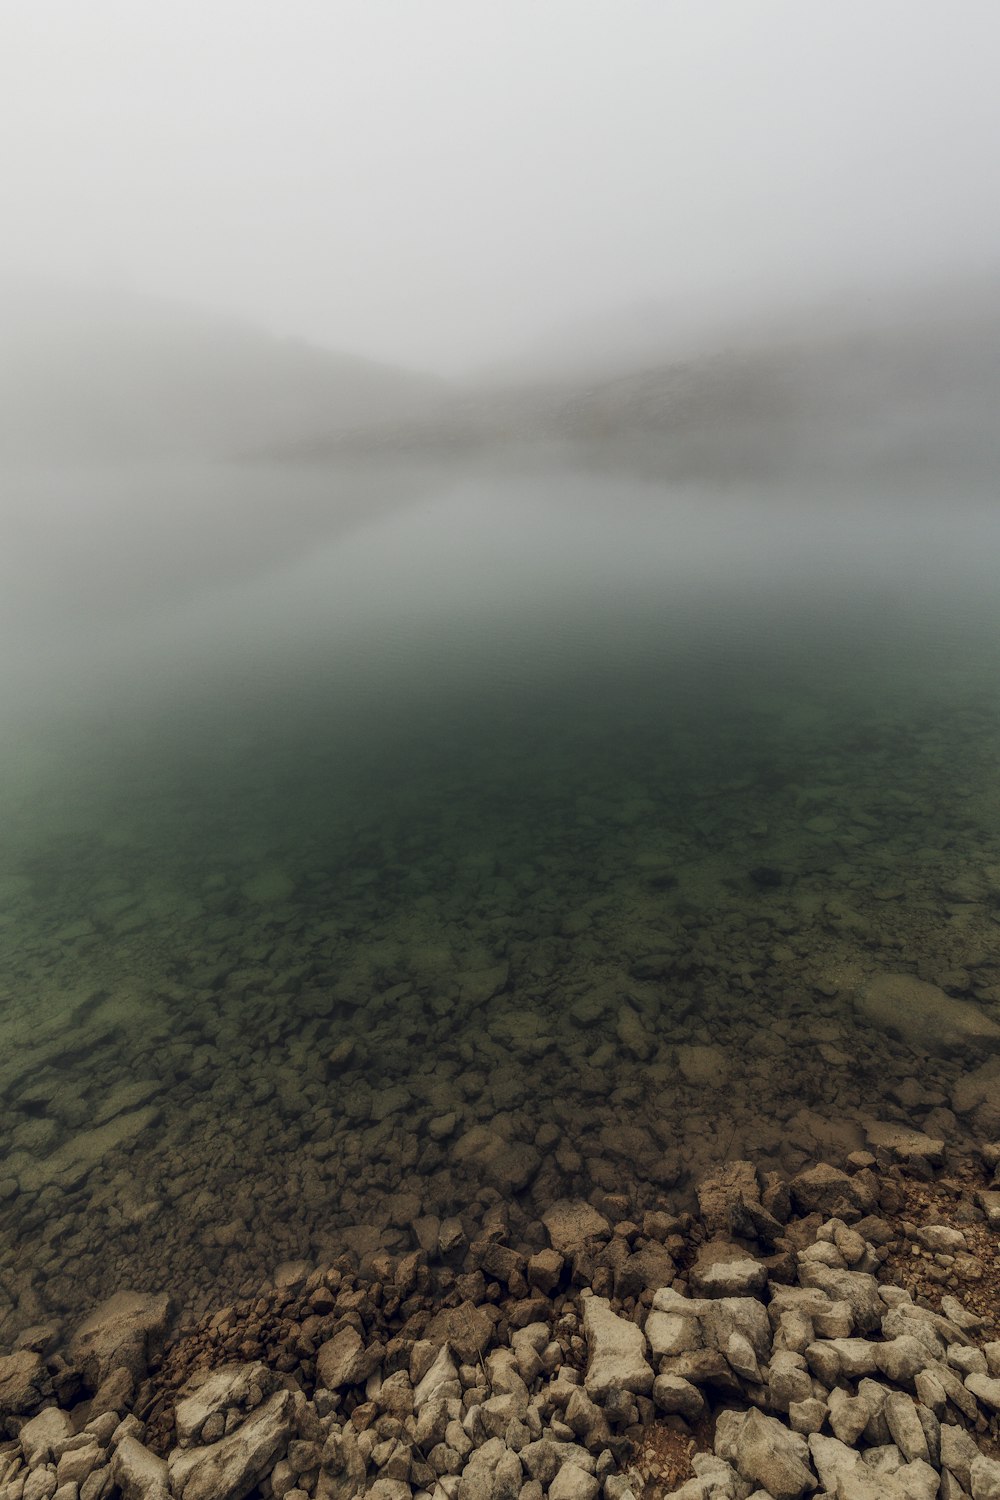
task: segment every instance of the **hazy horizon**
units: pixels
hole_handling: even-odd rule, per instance
[[[504,1500],[649,1500],[739,1398],[805,1430],[787,1400],[872,1369],[912,1386],[893,1298],[870,1359],[811,1357],[870,1327],[872,1275],[975,1297],[961,1329],[986,1331],[1000,1260],[987,1258],[1000,1127],[1000,505],[1000,228],[996,5],[903,0],[291,0],[31,0],[0,17],[0,705],[0,1498],[142,1493],[235,1500]],[[865,1282],[859,1301],[833,1281],[828,1320],[767,1339],[743,1316],[659,1344],[648,1309],[664,1290],[774,1294],[794,1268],[810,1297],[815,1273]],[[1000,1410],[989,1357],[965,1345],[922,1370],[943,1393],[901,1426],[872,1406],[872,1484],[947,1456],[936,1414]],[[769,1493],[806,1493],[799,1430],[780,1439]],[[913,1240],[940,1163],[943,1228]],[[587,1294],[633,1319],[627,1338],[587,1312]],[[700,1493],[746,1495],[752,1471],[730,1482],[706,1467]],[[634,1364],[648,1334],[661,1377]]]
[[[1,73],[6,224],[0,271],[164,297],[363,357],[450,375],[500,363],[601,317],[660,321],[679,342],[762,314],[896,294],[903,288],[990,274],[1000,251],[1000,209],[990,191],[1000,106],[992,75],[1000,18],[989,4],[807,3],[631,4],[472,6],[438,0],[411,9],[354,0],[279,9],[271,0],[139,10],[115,0],[79,8],[64,0],[45,0],[5,15]]]

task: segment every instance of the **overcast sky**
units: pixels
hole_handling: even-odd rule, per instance
[[[703,309],[741,309],[855,283],[877,287],[943,270],[989,267],[1000,252],[1000,90],[996,85],[1000,24],[998,0],[388,0],[6,0],[0,7],[0,266],[126,286],[248,315],[274,329],[376,356],[447,370],[499,358],[575,320],[654,303],[688,316]]]

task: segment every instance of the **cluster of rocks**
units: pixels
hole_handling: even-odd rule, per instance
[[[0,1363],[0,1500],[354,1500],[636,1500],[669,1492],[689,1500],[962,1500],[1000,1497],[1000,1346],[987,1319],[950,1288],[991,1283],[997,1264],[972,1251],[995,1237],[974,1194],[944,1182],[949,1210],[938,1222],[912,1223],[905,1217],[908,1183],[933,1184],[941,1162],[940,1141],[886,1130],[876,1151],[853,1154],[843,1170],[821,1163],[788,1180],[743,1161],[729,1163],[699,1184],[696,1216],[648,1210],[641,1223],[607,1215],[621,1204],[562,1201],[545,1214],[546,1246],[511,1243],[510,1215],[498,1209],[470,1240],[459,1223],[444,1227],[435,1253],[375,1251],[325,1267],[282,1265],[256,1297],[172,1333],[170,1301],[164,1295],[120,1293],[57,1346],[51,1329],[32,1329]],[[934,1303],[905,1285],[913,1262],[937,1289]]]
[[[272,1265],[302,1253],[319,1262],[376,1244],[400,1253],[427,1246],[447,1218],[482,1217],[496,1201],[515,1199],[536,1215],[559,1198],[622,1191],[638,1215],[669,1198],[675,1211],[691,1205],[690,1184],[729,1151],[792,1175],[806,1160],[866,1145],[865,1125],[873,1110],[957,1141],[1000,1131],[1000,1072],[992,1059],[970,1070],[964,1058],[995,1024],[982,1008],[915,977],[891,973],[861,982],[853,970],[834,993],[691,1005],[684,986],[706,984],[708,952],[700,952],[690,981],[674,977],[689,959],[641,945],[630,974],[588,964],[589,983],[556,1005],[533,996],[524,968],[490,954],[458,983],[436,976],[421,990],[394,955],[380,972],[345,973],[288,997],[278,948],[271,967],[204,972],[192,993],[142,1002],[127,988],[81,994],[66,1039],[59,1023],[0,1059],[0,1134],[12,1144],[0,1171],[0,1339],[9,1343],[24,1329],[109,1295],[121,1284],[164,1284],[188,1313],[201,1312],[222,1296],[250,1296]],[[918,1068],[913,1046],[929,1047],[932,1015],[954,1051],[941,1044],[933,1069]],[[551,948],[558,957],[584,941],[564,934]],[[139,1012],[145,1035],[133,1046],[126,1042]]]
[[[624,1192],[635,1216],[654,1206],[690,1207],[690,1185],[728,1153],[792,1175],[808,1160],[861,1147],[871,1114],[970,1142],[1000,1134],[1000,971],[996,946],[1000,861],[992,804],[996,728],[984,705],[915,722],[894,703],[828,703],[815,719],[790,712],[810,702],[812,661],[789,699],[766,709],[756,690],[700,706],[685,732],[675,719],[651,732],[645,699],[609,734],[606,704],[548,743],[527,737],[441,765],[441,742],[384,796],[342,778],[321,732],[307,753],[283,760],[272,745],[201,779],[152,772],[145,745],[132,781],[49,805],[44,825],[26,809],[23,837],[5,842],[3,1028],[0,1086],[0,1343],[132,1284],[166,1286],[188,1314],[252,1293],[275,1263],[302,1254],[319,1263],[375,1242],[399,1254],[427,1246],[429,1221],[486,1214],[495,1194],[537,1215],[558,1198]]]

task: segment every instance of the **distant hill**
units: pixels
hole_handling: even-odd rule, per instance
[[[957,475],[993,480],[1000,467],[1000,286],[900,296],[894,304],[861,302],[832,314],[800,312],[780,325],[740,328],[729,344],[679,335],[673,349],[664,318],[651,319],[640,342],[633,319],[599,318],[589,329],[462,385],[270,335],[255,327],[168,303],[122,294],[83,295],[65,289],[0,287],[0,459],[64,461],[210,457],[296,461],[378,453],[390,458],[474,456],[545,444],[575,449],[586,462],[681,479],[819,478],[856,471],[948,481]]]
[[[902,302],[893,308],[855,307],[839,320],[806,316],[728,347],[672,358],[667,350],[623,372],[621,341],[610,340],[604,367],[592,339],[583,374],[573,378],[565,348],[552,351],[534,373],[531,359],[492,386],[480,381],[425,418],[379,434],[378,443],[412,449],[502,448],[527,443],[547,442],[587,448],[587,461],[639,468],[675,478],[819,477],[861,470],[900,477],[965,475],[993,479],[1000,468],[1000,292],[980,289],[978,295]]]
[[[25,282],[0,286],[0,459],[55,462],[153,457],[227,456],[265,447],[288,448],[322,433],[326,442],[354,429],[426,420],[439,407],[447,388],[437,379],[271,335],[252,326],[187,307],[117,292],[92,292]]]
[[[1000,307],[983,307],[975,316],[942,314],[906,324],[838,330],[809,328],[772,345],[722,353],[676,365],[662,365],[575,389],[561,402],[552,427],[564,438],[590,444],[656,444],[664,461],[679,475],[710,474],[716,478],[838,473],[857,468],[896,476],[962,473],[994,478],[1000,463],[1000,439],[995,414],[1000,408]]]

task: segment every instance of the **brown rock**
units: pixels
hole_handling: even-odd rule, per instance
[[[914,1158],[920,1158],[934,1166],[941,1166],[943,1159],[945,1141],[893,1122],[869,1121],[866,1125],[866,1139],[872,1150],[884,1152],[895,1161],[906,1162]]]
[[[523,1287],[527,1263],[525,1257],[512,1249],[493,1241],[488,1241],[481,1245],[473,1245],[470,1251],[478,1251],[479,1264],[486,1273],[509,1286],[520,1283]]]
[[[726,1234],[732,1231],[731,1215],[742,1199],[759,1200],[756,1170],[750,1161],[740,1160],[725,1164],[703,1178],[698,1184],[696,1190],[700,1212],[710,1235]]]
[[[50,1385],[46,1368],[41,1356],[35,1351],[22,1350],[0,1358],[0,1432],[13,1432],[8,1419],[26,1415],[33,1411],[48,1394]]]
[[[876,1208],[877,1197],[871,1186],[870,1175],[864,1172],[851,1176],[826,1163],[820,1163],[796,1175],[790,1185],[793,1200],[800,1212],[806,1214],[818,1212],[825,1218],[836,1217],[852,1222]]]
[[[689,1273],[691,1286],[699,1297],[754,1297],[762,1294],[767,1282],[767,1269],[763,1264],[739,1246],[723,1241],[710,1241],[699,1249]]]
[[[277,1392],[247,1418],[238,1430],[206,1447],[173,1450],[169,1459],[170,1491],[180,1500],[243,1500],[283,1453],[293,1429],[295,1401],[290,1391]]]
[[[536,1286],[542,1292],[549,1295],[558,1285],[565,1263],[564,1256],[552,1248],[537,1252],[529,1260],[527,1266],[527,1279],[530,1285]]]
[[[118,1366],[101,1383],[93,1397],[90,1407],[91,1418],[106,1412],[120,1412],[128,1409],[134,1398],[136,1383],[130,1370],[123,1366]]]
[[[900,1037],[919,1053],[936,1055],[941,1052],[969,1046],[994,1050],[1000,1049],[1000,1026],[975,1004],[948,996],[942,989],[907,974],[882,974],[873,978],[858,995],[855,1004],[859,1016],[871,1026]]]
[[[645,1290],[657,1290],[672,1283],[676,1273],[676,1268],[671,1256],[662,1245],[652,1242],[627,1256],[618,1269],[615,1278],[615,1295],[621,1298],[638,1296]]]
[[[367,1346],[354,1327],[346,1326],[320,1347],[316,1355],[317,1376],[320,1384],[327,1389],[332,1390],[365,1382],[384,1357],[385,1348],[378,1340]]]
[[[112,1460],[112,1473],[123,1500],[171,1500],[166,1462],[155,1455],[133,1436],[126,1436],[119,1442]]]
[[[737,1392],[741,1390],[740,1384],[724,1355],[718,1349],[695,1349],[678,1355],[661,1359],[659,1372],[676,1376],[698,1386],[707,1386],[729,1392]]]
[[[483,1309],[469,1302],[463,1302],[458,1308],[443,1309],[432,1318],[425,1331],[425,1338],[440,1343],[448,1342],[461,1362],[468,1364],[475,1363],[487,1350],[494,1334],[494,1321]]]
[[[89,1387],[95,1391],[115,1369],[125,1368],[138,1383],[146,1374],[149,1359],[162,1348],[172,1312],[170,1298],[165,1294],[148,1294],[121,1290],[102,1304],[79,1326],[70,1342],[69,1359],[80,1368]]]
[[[610,1235],[611,1227],[607,1220],[588,1203],[582,1200],[560,1200],[552,1205],[542,1217],[552,1248],[559,1252],[568,1253],[580,1247],[590,1238],[606,1239]]]

